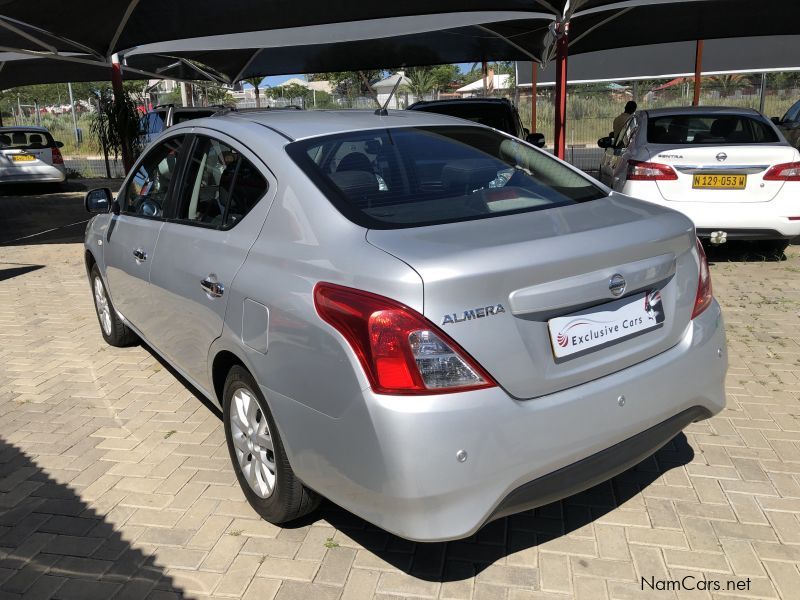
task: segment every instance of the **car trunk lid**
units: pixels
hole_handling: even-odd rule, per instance
[[[651,161],[672,166],[678,176],[676,180],[657,180],[659,191],[666,200],[680,202],[766,202],[771,200],[779,193],[784,181],[766,181],[762,179],[771,165],[795,161],[795,150],[786,145],[752,144],[728,146],[700,146],[673,148],[659,152],[655,149]],[[743,187],[731,176],[746,176]],[[726,183],[735,187],[721,188]],[[698,187],[705,184],[718,187]]]
[[[409,264],[423,279],[425,316],[439,326],[479,362],[513,397],[531,398],[551,393],[618,371],[667,350],[681,339],[690,321],[697,286],[698,270],[693,227],[686,217],[660,207],[615,194],[607,198],[576,205],[500,217],[417,228],[368,231],[367,241]],[[656,328],[583,353],[556,359],[547,321],[587,310],[606,311],[658,289],[666,319]],[[622,275],[628,285],[619,301],[609,289],[613,276]]]

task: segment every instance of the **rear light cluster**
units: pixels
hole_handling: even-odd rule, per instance
[[[762,180],[771,181],[800,181],[800,162],[793,162],[791,163],[787,163],[775,165],[768,170]]]
[[[64,160],[59,148],[55,147],[51,147],[52,155],[52,163],[55,165],[64,165]]]
[[[328,283],[318,283],[314,290],[315,307],[321,318],[340,332],[355,352],[375,392],[383,394],[408,395],[449,393],[497,386],[491,377],[454,341],[423,316],[412,309],[387,298],[367,292]]]
[[[640,181],[677,180],[678,176],[674,170],[670,165],[632,160],[628,163],[627,180]]]
[[[692,315],[692,319],[698,316],[710,306],[713,298],[712,286],[709,268],[706,255],[702,245],[698,238],[697,243],[697,247],[699,262],[699,276],[697,292],[693,311]]]

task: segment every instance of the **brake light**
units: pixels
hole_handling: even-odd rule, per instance
[[[314,303],[319,316],[343,335],[356,354],[375,392],[383,394],[412,395],[450,393],[492,387],[497,384],[460,346],[426,318],[412,309],[387,298],[357,289],[321,282],[314,288]]]
[[[52,163],[55,165],[64,165],[64,160],[59,148],[55,147],[51,147],[52,155]]]
[[[671,166],[663,164],[631,160],[628,164],[627,177],[628,180],[641,181],[678,180],[677,174]]]
[[[800,181],[800,162],[793,162],[791,163],[787,163],[775,165],[768,170],[762,180],[771,181]]]
[[[712,286],[709,268],[706,255],[702,245],[698,238],[697,243],[698,256],[700,264],[698,286],[693,312],[691,318],[693,319],[698,316],[710,306],[713,298]]]

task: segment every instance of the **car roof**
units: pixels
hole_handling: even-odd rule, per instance
[[[36,126],[8,126],[4,127],[0,127],[0,133],[9,132],[26,132],[45,133],[49,133],[49,130],[44,127]]]
[[[408,108],[412,109],[418,106],[433,106],[440,105],[463,104],[498,104],[507,105],[511,102],[506,98],[493,98],[473,97],[471,98],[456,98],[436,100],[426,101],[419,101],[413,104]]]
[[[691,106],[687,107],[672,107],[653,109],[649,109],[642,111],[649,117],[701,114],[706,115],[734,115],[761,116],[759,112],[751,108],[729,107],[701,106]]]
[[[387,115],[377,115],[374,110],[350,110],[279,111],[271,110],[247,112],[230,112],[213,116],[207,119],[188,121],[175,126],[173,129],[202,126],[204,123],[218,127],[221,121],[229,120],[238,123],[248,121],[270,128],[293,141],[302,139],[347,132],[392,128],[443,125],[477,126],[461,119],[430,112],[402,110],[390,110]]]

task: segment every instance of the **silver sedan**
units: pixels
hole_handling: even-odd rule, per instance
[[[280,524],[312,511],[321,495],[390,532],[412,540],[446,540],[469,536],[489,521],[573,494],[611,477],[645,459],[691,422],[708,418],[723,409],[727,354],[720,308],[713,298],[707,263],[690,220],[675,211],[620,195],[519,139],[467,121],[421,112],[271,112],[220,115],[173,127],[156,140],[131,171],[115,198],[107,188],[89,192],[85,204],[95,214],[85,234],[86,262],[103,337],[117,347],[143,340],[222,410],[231,462],[249,502],[265,519]]]
[[[54,140],[49,131],[43,127],[0,127],[0,183],[60,183],[65,180],[66,172],[60,149],[63,144]]]

